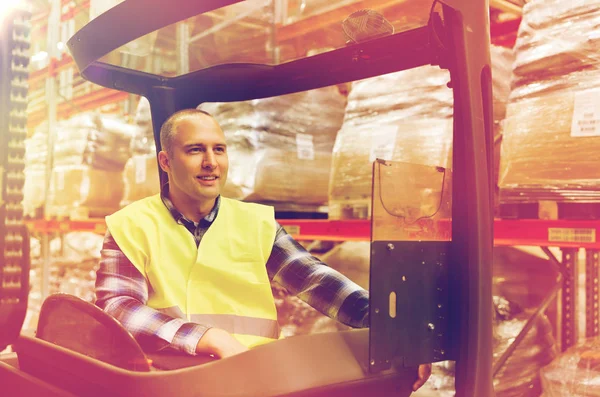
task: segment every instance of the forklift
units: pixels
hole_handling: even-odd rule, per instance
[[[29,334],[21,330],[27,307],[30,262],[28,232],[22,220],[22,198],[26,117],[29,17],[27,11],[14,8],[0,25],[0,225],[0,351],[10,345],[17,354],[0,362],[0,394],[8,396],[164,396],[410,396],[418,364],[454,360],[456,396],[492,397],[492,318],[493,164],[492,95],[488,1],[433,0],[426,25],[406,31],[392,32],[378,18],[355,24],[344,47],[278,64],[226,63],[170,77],[110,64],[104,56],[137,39],[183,20],[241,2],[237,0],[124,0],[82,27],[67,44],[83,78],[101,86],[143,96],[149,100],[156,148],[160,151],[159,128],[172,113],[208,102],[232,102],[271,97],[341,84],[431,64],[449,70],[454,102],[452,170],[377,159],[373,164],[373,191],[370,284],[370,328],[300,336],[279,340],[223,360],[165,352],[145,352],[121,324],[90,303],[66,294],[51,295],[43,304],[36,333]],[[395,209],[403,207],[393,190],[412,186],[408,175],[438,174],[439,205],[451,207],[451,211],[425,215],[437,225],[431,233],[412,238],[402,230],[409,220]],[[365,11],[354,17],[373,16]],[[365,27],[373,28],[372,32],[359,31]]]

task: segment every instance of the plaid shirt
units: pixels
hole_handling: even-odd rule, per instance
[[[194,355],[199,340],[210,327],[205,325],[187,322],[182,319],[171,317],[145,305],[153,288],[120,249],[108,231],[103,244],[100,264],[97,274],[96,287],[97,305],[122,323],[133,335],[145,349],[158,350],[169,347]],[[350,326],[361,328],[369,326],[369,293],[341,274],[323,263],[309,253],[277,224],[277,231],[272,251],[266,265],[267,272],[271,281],[276,282],[317,310],[333,319]],[[198,223],[186,219],[173,205],[167,197],[163,196],[163,202],[177,222],[185,226],[194,236],[197,246],[216,217],[219,209],[220,197],[216,201],[215,205],[209,214]]]

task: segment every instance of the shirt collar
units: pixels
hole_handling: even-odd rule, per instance
[[[177,223],[181,224],[185,221],[196,225],[196,223],[188,219],[181,213],[177,210],[168,196],[168,185],[165,185],[162,190],[161,194],[161,198],[165,206],[173,217]],[[203,219],[204,220],[210,223],[214,221],[218,213],[220,205],[220,195],[215,199],[215,204],[212,209]]]

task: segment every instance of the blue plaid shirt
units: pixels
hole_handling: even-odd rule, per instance
[[[194,355],[199,340],[210,327],[202,324],[191,323],[159,312],[146,305],[152,287],[120,249],[108,231],[103,244],[96,283],[97,305],[122,323],[126,327],[146,350],[159,350],[168,347]],[[277,231],[272,251],[266,265],[270,280],[276,282],[320,312],[346,325],[357,328],[369,327],[369,293],[341,274],[320,261],[309,253],[277,223]],[[162,196],[163,202],[177,222],[185,226],[194,236],[197,246],[219,212],[220,196],[210,213],[198,223],[188,220],[177,210],[166,196]]]

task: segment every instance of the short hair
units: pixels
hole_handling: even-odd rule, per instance
[[[212,118],[212,115],[205,111],[200,109],[184,109],[173,114],[165,121],[160,130],[160,143],[162,150],[166,151],[170,155],[172,155],[173,143],[174,137],[179,123],[184,120],[187,120],[200,115],[205,115]]]

